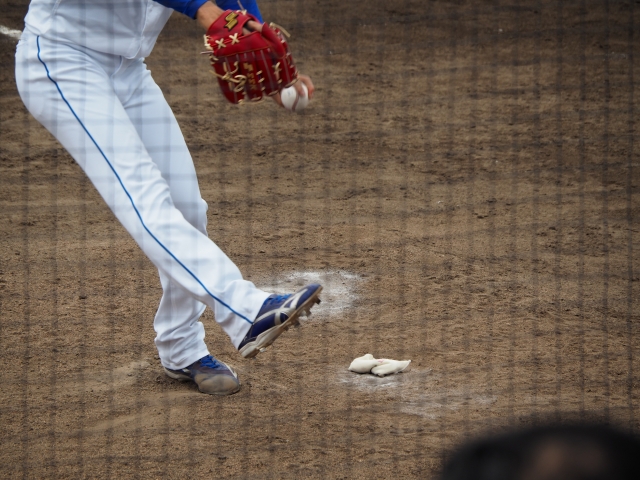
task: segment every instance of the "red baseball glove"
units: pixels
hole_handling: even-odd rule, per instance
[[[245,32],[249,29],[245,25],[251,20],[260,23],[254,16],[242,11],[227,10],[210,26],[205,37],[205,46],[209,51],[212,67],[224,95],[231,103],[238,104],[246,100],[259,101],[265,97],[274,95],[284,88],[296,82],[298,74],[281,28],[274,25],[262,24],[262,31]]]

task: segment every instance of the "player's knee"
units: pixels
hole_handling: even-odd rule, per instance
[[[184,217],[190,224],[203,233],[206,233],[208,204],[204,199],[200,198],[196,202],[185,205],[176,204],[176,207],[180,210]]]

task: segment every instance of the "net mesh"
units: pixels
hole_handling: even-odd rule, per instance
[[[239,108],[225,103],[201,53],[200,29],[192,20],[174,13],[146,62],[178,120],[195,163],[203,198],[208,202],[209,236],[260,289],[287,293],[310,281],[324,284],[321,306],[253,361],[241,359],[208,309],[202,317],[211,354],[237,368],[244,387],[234,397],[210,397],[164,376],[154,344],[153,318],[162,292],[156,269],[118,222],[73,159],[26,110],[15,87],[14,58],[16,39],[6,32],[21,30],[28,3],[2,2],[0,90],[0,320],[2,477],[263,478],[336,478],[433,476],[453,447],[483,432],[498,432],[542,422],[601,421],[635,432],[638,428],[640,177],[635,86],[640,75],[637,59],[640,8],[635,1],[379,1],[359,2],[276,0],[261,5],[263,16],[286,27],[299,70],[312,76],[316,97],[302,114],[287,113],[269,102]],[[382,378],[348,372],[350,361],[369,352],[378,358],[412,359],[411,370]]]

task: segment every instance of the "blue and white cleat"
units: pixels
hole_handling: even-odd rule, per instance
[[[304,287],[293,294],[285,295],[279,295],[273,294],[266,299],[257,316],[251,328],[237,349],[244,358],[252,358],[269,346],[285,331],[290,327],[299,323],[298,319],[302,313],[310,317],[310,311],[313,306],[320,303],[319,295],[322,290],[322,286],[318,284],[311,284]]]
[[[164,369],[167,376],[180,381],[191,381],[195,382],[202,393],[214,395],[230,395],[235,393],[240,390],[241,385],[236,372],[231,367],[209,355],[207,355],[185,368],[177,370],[172,370],[165,367]]]

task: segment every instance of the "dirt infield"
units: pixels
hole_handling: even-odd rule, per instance
[[[293,53],[318,87],[316,98],[304,115],[291,115],[267,103],[239,108],[225,104],[201,55],[201,33],[195,23],[174,13],[147,64],[175,112],[194,156],[209,214],[209,235],[258,286],[284,290],[307,279],[320,279],[328,285],[317,313],[252,361],[240,358],[207,310],[204,320],[212,353],[238,369],[244,388],[230,398],[213,398],[164,376],[156,355],[152,321],[161,292],[156,271],[112,215],[73,160],[26,111],[17,94],[13,71],[14,39],[0,35],[0,421],[0,478],[397,478],[428,477],[437,472],[448,449],[474,434],[551,419],[599,418],[638,431],[640,380],[640,149],[637,100],[640,96],[640,3],[634,2],[379,1],[360,2],[263,0],[263,14],[290,30]],[[347,372],[351,359],[364,354],[413,360],[411,371],[382,379]],[[28,2],[0,0],[3,26],[21,30]]]

